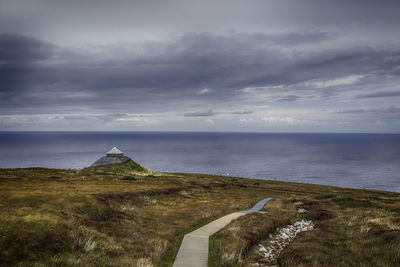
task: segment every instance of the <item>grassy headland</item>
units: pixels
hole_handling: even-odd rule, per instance
[[[0,169],[0,266],[171,266],[184,234],[216,218],[234,211],[247,209],[263,197],[272,197],[276,199],[265,206],[269,214],[255,214],[243,216],[226,227],[211,238],[210,263],[214,266],[247,266],[255,262],[262,262],[257,253],[257,245],[279,226],[283,226],[301,218],[312,219],[316,224],[315,230],[301,234],[279,255],[278,264],[284,266],[355,266],[400,266],[400,194],[387,192],[349,189],[325,186],[194,174],[170,174],[154,173],[131,161],[126,164],[79,170],[34,168],[24,169]],[[302,201],[309,212],[299,215],[293,205],[294,201]]]

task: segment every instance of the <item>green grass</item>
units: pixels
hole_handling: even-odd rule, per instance
[[[167,174],[152,172],[133,162],[124,164],[78,170],[34,168],[24,169],[0,169],[0,266],[172,266],[183,235],[219,217],[235,211],[248,209],[263,197],[272,197],[276,199],[265,206],[269,214],[254,214],[240,217],[210,239],[210,266],[245,266],[257,260],[255,249],[258,242],[263,242],[276,228],[303,218],[311,219],[317,223],[316,229],[297,238],[279,257],[279,264],[283,266],[328,265],[351,265],[360,262],[366,266],[396,266],[399,260],[400,194],[385,192],[346,189],[334,187],[195,174]],[[293,201],[303,201],[305,206],[310,212],[300,216],[293,205]]]
[[[121,178],[121,180],[130,181],[136,181],[138,178],[134,176],[130,175],[126,176],[125,176]]]
[[[334,194],[320,194],[322,195],[318,195],[313,198],[317,199],[327,199],[336,198],[336,195]]]
[[[67,225],[60,223],[54,223],[51,221],[43,219],[26,218],[24,219],[13,219],[1,224],[1,230],[3,235],[0,240],[1,254],[1,262],[10,264],[14,264],[18,262],[31,261],[36,261],[45,258],[53,257],[59,253],[70,253],[73,249],[73,243],[71,242],[69,233],[72,229]]]

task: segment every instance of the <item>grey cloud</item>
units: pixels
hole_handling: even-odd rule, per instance
[[[64,116],[62,117],[66,120],[84,120],[88,119],[88,116],[76,115],[66,115],[68,116]]]
[[[34,33],[36,37],[46,37],[53,41],[75,43],[93,41],[103,43],[109,43],[113,40],[133,41],[139,37],[144,38],[149,35],[164,36],[168,33],[199,32],[209,32],[220,33],[229,30],[235,30],[243,32],[254,32],[266,30],[274,32],[282,32],[290,29],[327,27],[349,32],[367,31],[369,36],[374,37],[386,32],[386,36],[392,35],[395,40],[398,35],[396,31],[400,20],[398,14],[400,6],[399,2],[395,0],[370,1],[366,0],[327,0],[323,1],[307,0],[300,1],[292,0],[283,1],[279,0],[254,0],[247,2],[236,0],[221,0],[217,2],[209,0],[198,1],[190,0],[171,0],[167,2],[153,1],[135,1],[117,0],[111,1],[97,0],[95,5],[92,0],[68,1],[42,0],[0,0],[0,31],[24,33]],[[303,37],[292,37],[295,42]]]
[[[360,98],[373,98],[390,97],[395,97],[400,96],[400,90],[398,91],[386,91],[371,93],[365,94],[361,94],[356,97]]]
[[[287,102],[299,100],[302,97],[295,95],[289,95],[282,97],[275,101],[283,102]]]
[[[0,62],[7,63],[7,64],[14,63],[26,63],[49,59],[48,58],[54,53],[55,46],[49,43],[41,41],[31,38],[23,36],[11,34],[0,34]]]
[[[65,120],[64,129],[103,128],[112,125],[133,124],[152,120],[151,114],[169,114],[160,121],[167,128],[183,129],[191,124],[201,128],[196,117],[217,116],[218,120],[206,127],[237,128],[236,122],[242,117],[256,118],[267,107],[272,110],[287,110],[284,114],[315,111],[319,108],[329,110],[333,105],[342,111],[326,113],[330,120],[340,117],[342,121],[353,120],[359,123],[351,129],[382,129],[374,123],[387,120],[386,129],[399,131],[397,108],[381,108],[397,104],[400,94],[398,85],[400,81],[400,21],[398,0],[328,0],[324,1],[308,0],[270,0],[172,1],[106,0],[73,0],[67,1],[45,0],[0,0],[0,115],[9,118],[1,127],[12,127],[14,121],[28,125],[28,117],[32,115],[32,124],[18,129],[29,129],[39,121],[47,128],[58,128]],[[363,77],[346,83],[346,78],[351,76]]]
[[[245,115],[252,114],[255,112],[251,111],[239,111],[235,112],[231,112],[231,114],[236,115]]]
[[[10,47],[11,40],[16,49],[13,53],[4,55],[2,60],[8,62],[20,62],[16,65],[1,65],[0,112],[12,114],[32,112],[36,109],[43,113],[50,112],[80,112],[86,109],[111,112],[135,112],[173,110],[176,104],[185,105],[205,103],[209,104],[236,101],[244,93],[240,90],[247,87],[280,86],[284,87],[273,91],[282,95],[274,98],[281,102],[290,102],[312,97],[331,97],[353,89],[352,86],[310,89],[299,85],[313,79],[333,79],[350,75],[364,74],[379,78],[392,73],[399,63],[400,51],[358,47],[312,51],[287,51],[277,45],[271,47],[271,43],[280,44],[286,46],[298,43],[321,41],[331,38],[330,34],[321,33],[287,34],[242,34],[236,33],[219,35],[208,33],[188,33],[172,41],[125,45],[101,46],[100,54],[87,50],[80,50],[59,47],[27,37],[4,35],[0,36],[0,47]],[[185,113],[185,116],[214,116],[213,112]],[[200,95],[193,93],[204,88],[210,88],[210,93]],[[395,91],[392,96],[399,95]]]
[[[93,120],[108,121],[113,120],[119,118],[126,118],[127,116],[127,114],[126,114],[120,113],[122,114],[74,114],[66,115],[62,116],[63,119],[68,120],[78,121],[81,120]]]
[[[347,110],[335,111],[335,113],[342,114],[358,114],[365,113],[366,110],[364,109],[351,109]]]
[[[218,111],[208,110],[206,111],[193,112],[185,113],[184,116],[187,117],[209,117],[221,114],[225,114],[240,115],[247,115],[255,113],[252,111],[232,111],[234,112],[226,111]]]
[[[376,126],[375,132],[381,132],[383,128],[387,128],[398,129],[399,124],[400,112],[400,106],[391,106],[387,107],[368,108],[350,109],[345,109],[332,112],[340,116],[336,117],[338,121],[342,120],[347,121],[351,124],[358,123],[364,125],[371,124],[375,124]],[[398,132],[398,130],[395,131]]]
[[[187,117],[207,117],[214,116],[219,113],[210,110],[209,111],[193,112],[189,113],[185,113],[184,116]]]
[[[326,41],[333,40],[337,35],[337,34],[322,32],[317,32],[313,33],[298,33],[276,34],[254,34],[254,36],[249,36],[253,39],[258,42],[270,45],[276,45],[283,46],[281,45],[289,46],[293,46],[313,43],[313,44]]]
[[[390,106],[392,107],[383,108],[379,110],[383,113],[390,114],[400,114],[400,107]]]
[[[366,115],[371,115],[371,114],[379,116],[383,116],[383,118],[392,118],[398,120],[398,119],[400,115],[400,107],[392,106],[388,107],[384,107],[376,108],[371,109],[371,108],[356,109],[352,109],[335,111],[334,113],[341,114],[347,114]]]

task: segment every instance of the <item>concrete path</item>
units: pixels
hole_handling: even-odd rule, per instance
[[[255,212],[259,212],[264,206],[271,198],[267,198],[258,202],[252,209],[245,211],[235,212],[222,217],[192,232],[185,235],[179,250],[175,261],[172,267],[203,267],[207,266],[208,262],[209,236],[219,231],[233,220],[241,216]]]

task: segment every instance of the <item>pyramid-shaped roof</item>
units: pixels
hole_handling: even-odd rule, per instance
[[[106,155],[116,155],[123,154],[123,152],[116,147],[114,147],[106,153],[108,154]]]

